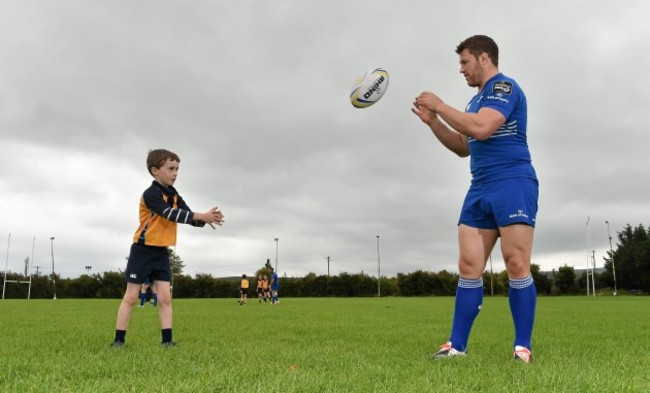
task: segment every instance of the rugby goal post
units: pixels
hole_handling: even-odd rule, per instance
[[[5,300],[5,292],[7,283],[29,284],[28,290],[27,299],[30,300],[32,279],[31,271],[31,267],[33,264],[34,247],[35,243],[35,236],[33,240],[32,252],[32,256],[27,267],[28,275],[30,280],[8,280],[7,278],[9,251],[11,235],[10,233],[8,237],[7,247],[5,268],[2,295],[2,299]]]

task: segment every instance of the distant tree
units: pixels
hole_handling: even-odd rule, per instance
[[[173,287],[173,298],[189,298],[193,297],[193,290],[194,286],[192,277],[188,275],[182,275],[182,274],[174,276]]]
[[[282,297],[302,297],[301,287],[302,289],[302,278],[288,277],[290,278],[283,278],[282,282],[281,293]]]
[[[381,293],[382,297],[389,296],[395,296],[399,295],[399,289],[398,291],[397,281],[396,277],[391,277],[381,276]]]
[[[551,288],[552,284],[548,277],[544,274],[540,274],[540,266],[536,264],[531,264],[531,274],[533,277],[536,288],[538,294],[551,294]]]
[[[174,276],[183,274],[183,271],[185,267],[185,265],[183,261],[175,252],[172,248],[168,248],[169,257],[170,265],[173,277]]]
[[[502,284],[498,273],[492,273],[487,270],[483,272],[484,290],[484,294],[487,295],[502,295],[506,293],[505,289]]]
[[[209,298],[216,297],[216,286],[215,279],[209,274],[197,274],[192,284],[193,289],[192,293],[192,297],[203,298]]]
[[[628,224],[622,231],[618,232],[618,244],[613,256],[616,269],[617,285],[619,288],[632,289],[641,289],[645,291],[650,291],[650,231],[640,224],[637,228],[633,228]],[[605,268],[608,273],[608,278],[611,274],[611,283],[613,284],[612,264],[611,257],[606,259]]]
[[[367,296],[376,296],[378,287],[377,280],[373,277],[363,273],[358,273],[349,275],[350,280],[349,281],[348,291],[352,297]]]
[[[497,274],[497,283],[496,285],[501,288],[502,288],[502,292],[499,292],[503,295],[507,296],[509,292],[509,279],[508,275],[507,270],[503,270]]]
[[[556,285],[560,293],[565,294],[574,294],[578,292],[578,288],[576,284],[576,278],[574,268],[566,265],[564,265],[558,269],[556,276]]]
[[[77,278],[62,280],[62,292],[66,298],[96,298],[99,287],[99,281],[102,277],[98,275],[91,276],[84,274]]]
[[[99,284],[99,288],[97,291],[97,296],[101,298],[120,298],[123,296],[126,284],[125,283],[124,272],[104,272],[102,276],[98,278]]]
[[[397,278],[397,284],[400,296],[427,296],[436,295],[440,296],[451,295],[455,294],[455,286],[457,282],[457,277],[444,270],[437,274],[432,272],[418,270],[409,274],[398,273]]]
[[[443,270],[437,273],[439,287],[434,294],[441,296],[451,296],[455,295],[456,291],[456,287],[458,282],[459,275],[455,273],[451,273],[446,270]]]

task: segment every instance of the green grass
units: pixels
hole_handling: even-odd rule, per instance
[[[511,360],[513,329],[506,297],[487,298],[472,332],[469,357],[430,361],[429,354],[448,338],[454,298],[428,298],[284,299],[274,306],[252,302],[241,308],[234,299],[174,299],[174,337],[178,344],[176,348],[162,349],[156,308],[134,309],[125,347],[117,350],[110,347],[119,300],[6,300],[0,302],[0,391],[7,392],[343,392],[649,392],[650,387],[650,297],[565,297],[539,298],[534,338],[535,364],[527,365]]]

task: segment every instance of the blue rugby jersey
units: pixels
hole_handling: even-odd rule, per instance
[[[481,91],[471,99],[466,107],[465,112],[477,113],[482,107],[488,107],[499,111],[506,119],[505,123],[487,139],[483,141],[468,137],[470,156],[470,166],[473,183],[516,177],[527,177],[537,179],[531,162],[531,158],[527,143],[527,107],[526,98],[520,86],[512,79],[500,73],[489,80]]]

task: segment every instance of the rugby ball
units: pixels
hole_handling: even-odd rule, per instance
[[[371,106],[382,98],[386,91],[388,86],[389,80],[388,72],[384,69],[380,68],[374,68],[367,71],[355,80],[350,96],[350,100],[353,106],[357,108],[365,108]]]

